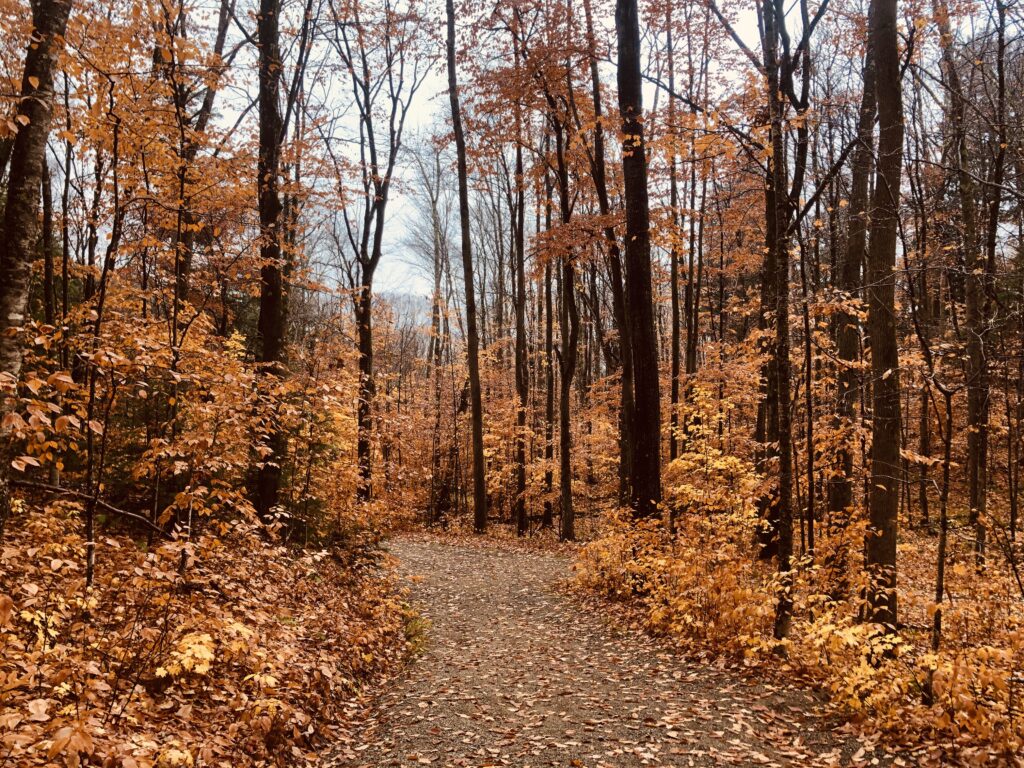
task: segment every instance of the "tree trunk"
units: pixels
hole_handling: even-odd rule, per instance
[[[359,484],[357,490],[357,500],[367,501],[373,498],[372,465],[372,406],[375,394],[373,334],[372,315],[372,285],[364,283],[358,290],[358,294],[355,299],[355,317],[357,325],[357,342],[359,354],[359,394],[357,406],[357,459],[359,474]]]
[[[571,429],[571,388],[575,371],[578,346],[579,322],[575,296],[575,278],[571,255],[567,254],[563,259],[561,270],[562,292],[560,310],[561,341],[559,419],[560,469],[560,521],[559,538],[563,541],[575,540],[575,518],[572,494]]]
[[[478,533],[485,530],[487,519],[485,470],[484,460],[482,399],[479,368],[479,339],[478,335],[470,226],[467,156],[459,99],[456,68],[455,39],[455,17],[454,0],[446,0],[447,24],[447,70],[453,134],[455,139],[457,158],[461,248],[465,285],[465,297],[467,321],[467,352],[471,405],[473,467],[474,528]]]
[[[42,189],[43,217],[43,225],[41,241],[41,247],[44,269],[42,290],[43,294],[44,322],[48,325],[54,325],[56,316],[55,305],[55,287],[54,254],[55,248],[53,214],[53,197],[50,170],[45,160],[43,164]]]
[[[280,0],[261,0],[257,26],[257,36],[259,43],[259,151],[257,169],[257,182],[261,238],[260,255],[262,261],[256,360],[260,374],[275,377],[283,374],[284,337],[286,324],[281,229],[282,204],[279,192],[280,152],[283,135],[283,123],[279,108],[281,61],[279,45]],[[277,427],[270,427],[266,442],[269,453],[258,462],[253,500],[257,513],[266,520],[278,504],[282,465],[286,448],[286,437]]]
[[[658,355],[653,306],[646,153],[643,122],[639,19],[636,0],[617,0],[615,17],[618,43],[618,73],[619,101],[623,136],[623,170],[626,222],[625,251],[625,292],[628,311],[628,344],[633,356],[634,400],[633,447],[630,505],[637,518],[657,516],[661,499],[660,466],[660,408]]]
[[[526,422],[529,393],[529,380],[525,315],[526,301],[525,258],[525,202],[523,156],[521,143],[517,143],[515,172],[516,198],[514,229],[515,245],[513,256],[515,260],[515,325],[516,329],[515,346],[515,378],[518,401],[515,463],[516,467],[516,496],[514,514],[518,535],[524,535],[527,529],[526,496]]]
[[[985,516],[987,500],[987,469],[989,389],[986,341],[988,326],[985,287],[987,266],[980,247],[979,238],[975,180],[971,173],[967,131],[967,97],[961,82],[954,51],[954,37],[950,26],[948,6],[944,0],[936,0],[935,14],[939,26],[943,73],[950,96],[950,120],[952,128],[963,237],[964,261],[965,320],[967,361],[966,366],[967,400],[967,461],[969,520],[976,529],[976,548],[979,559],[983,556],[985,540]]]
[[[554,373],[552,272],[550,264],[546,264],[544,270],[545,359],[546,385],[545,416],[545,442],[544,453],[545,463],[544,484],[546,497],[543,508],[542,527],[548,528],[553,527],[553,503],[552,499],[554,450],[553,435],[554,413]]]
[[[0,424],[14,407],[23,358],[23,349],[19,331],[24,323],[31,277],[31,265],[36,255],[39,239],[38,215],[46,147],[53,111],[54,75],[72,4],[70,0],[34,0],[32,4],[33,38],[27,49],[18,112],[19,129],[13,142],[2,224],[3,248],[0,252]],[[0,523],[0,537],[10,510],[8,479],[10,463],[10,442],[6,428],[0,427]]]
[[[669,202],[672,224],[672,243],[669,254],[670,266],[670,302],[671,324],[670,353],[670,403],[669,460],[674,460],[678,456],[681,358],[681,316],[679,286],[679,251],[678,244],[680,219],[677,162],[677,154],[673,145],[670,150],[669,169]],[[668,86],[670,94],[668,100],[668,131],[675,131],[675,81],[674,50],[672,28],[672,6],[666,5],[666,52],[668,72]]]
[[[576,367],[579,333],[579,319],[576,301],[574,255],[571,249],[561,255],[561,286],[560,319],[561,347],[559,359],[560,368],[559,427],[560,462],[560,540],[567,541],[575,539],[575,522],[572,493],[571,432],[571,389]],[[559,193],[561,224],[567,225],[571,217],[569,179],[569,173],[565,152],[565,128],[552,108],[550,118],[554,127],[557,178]]]
[[[876,114],[875,91],[875,66],[872,42],[869,36],[863,69],[863,89],[857,128],[857,143],[851,159],[852,170],[847,241],[838,272],[838,287],[848,301],[858,296],[861,289],[861,276],[867,250],[867,217],[868,189],[874,151],[873,133]],[[836,318],[836,339],[837,355],[840,361],[837,384],[836,420],[841,436],[836,455],[836,469],[829,484],[829,517],[834,529],[842,528],[853,504],[853,474],[854,434],[859,375],[857,368],[860,339],[858,318],[854,311],[843,309]]]
[[[780,78],[779,37],[784,34],[784,20],[778,16],[774,2],[765,0],[763,7],[764,29],[764,57],[768,91],[767,103],[770,123],[771,154],[765,188],[766,236],[762,305],[772,313],[775,327],[769,346],[764,416],[767,441],[774,444],[778,481],[767,510],[780,577],[775,613],[774,634],[776,639],[785,638],[789,632],[792,610],[793,498],[793,446],[790,402],[791,392],[789,309],[789,251],[791,218],[794,207],[791,200],[784,131],[784,114]],[[806,141],[799,148],[806,150]]]
[[[612,297],[613,320],[618,337],[618,357],[620,376],[619,443],[620,454],[618,495],[620,504],[627,504],[630,497],[629,491],[633,469],[635,407],[634,402],[633,360],[628,341],[627,312],[620,247],[612,225],[604,228]],[[590,65],[592,96],[595,116],[593,165],[592,174],[601,215],[608,216],[611,210],[607,188],[604,134],[602,123],[603,109],[600,91],[600,82],[590,0],[584,0],[588,53]]]
[[[869,490],[870,531],[866,548],[866,562],[871,580],[868,597],[872,620],[894,631],[897,623],[896,565],[901,435],[900,375],[895,320],[895,264],[898,226],[903,138],[903,121],[897,29],[897,0],[873,0],[869,14],[869,34],[876,64],[876,85],[879,126],[878,158],[871,212],[871,228],[867,267],[868,319],[871,343],[872,382],[872,427],[871,476]]]

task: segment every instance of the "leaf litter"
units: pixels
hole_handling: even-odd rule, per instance
[[[638,630],[610,623],[605,612],[572,599],[559,586],[570,570],[570,560],[565,554],[420,538],[402,537],[391,544],[427,632],[421,654],[363,711],[353,739],[326,761],[337,768],[423,766],[620,768],[686,766],[814,766],[906,764],[863,738],[846,732],[814,693],[747,679],[739,670],[683,658]]]

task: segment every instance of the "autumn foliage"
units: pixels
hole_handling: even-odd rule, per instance
[[[619,602],[684,653],[718,658],[823,688],[836,711],[923,759],[1018,763],[1024,748],[1024,598],[1020,511],[1024,439],[1024,106],[1020,8],[1003,0],[828,2],[601,0],[440,4],[418,0],[221,0],[0,0],[0,205],[0,764],[235,765],[313,759],[344,738],[360,694],[408,651],[408,614],[380,546],[391,530],[419,526],[542,542],[581,540],[576,586]]]
[[[191,540],[160,543],[146,552],[129,538],[109,531],[98,544],[102,566],[91,589],[85,590],[78,506],[60,502],[37,511],[21,513],[7,536],[2,552],[0,624],[3,628],[0,673],[5,695],[0,713],[5,754],[16,765],[95,764],[162,767],[265,762],[295,764],[343,738],[361,686],[396,662],[405,642],[403,614],[392,587],[367,559],[342,560],[337,553],[313,550],[300,555],[282,546],[270,546],[253,526],[240,519]]]

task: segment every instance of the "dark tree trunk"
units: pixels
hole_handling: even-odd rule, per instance
[[[467,157],[457,83],[455,43],[455,19],[454,0],[446,0],[447,22],[447,70],[453,134],[455,140],[457,156],[461,242],[461,252],[464,272],[467,331],[467,352],[471,405],[473,467],[474,529],[478,532],[485,531],[487,519],[485,470],[484,460],[482,400],[478,353],[479,347],[470,227]]]
[[[554,443],[553,444],[555,387],[554,368],[554,350],[552,276],[551,264],[547,262],[544,266],[543,283],[544,350],[545,394],[544,451],[545,468],[544,479],[545,502],[543,506],[542,527],[551,528],[554,523],[554,514],[552,497],[553,483]],[[552,224],[552,209],[553,191],[549,175],[545,174],[544,182],[545,190],[544,209],[545,231],[550,231]],[[545,136],[544,151],[547,152],[550,137]]]
[[[866,547],[866,563],[872,582],[868,596],[872,619],[894,630],[897,623],[896,570],[897,519],[899,495],[901,428],[900,380],[895,315],[895,269],[903,142],[903,123],[899,56],[897,38],[897,0],[874,0],[869,13],[869,34],[876,64],[876,86],[879,121],[878,159],[871,210],[871,228],[867,267],[868,321],[870,335],[873,390],[871,473],[869,492],[870,532]]]
[[[633,447],[630,489],[630,505],[638,519],[658,515],[661,498],[660,467],[660,424],[659,365],[653,306],[646,151],[644,138],[639,17],[636,0],[617,0],[615,17],[618,43],[618,73],[619,101],[623,136],[623,169],[626,221],[625,252],[625,292],[628,311],[628,342],[633,358],[634,398]]]
[[[256,361],[261,374],[275,377],[283,374],[284,341],[286,325],[284,271],[281,242],[281,222],[282,204],[279,191],[280,153],[283,136],[283,123],[279,106],[281,71],[281,59],[279,45],[280,0],[261,0],[257,26],[257,37],[259,44],[259,151],[257,169],[257,185],[261,236],[260,255],[262,263],[256,353]],[[252,498],[257,513],[264,519],[268,518],[278,503],[281,479],[281,469],[286,448],[286,437],[277,427],[270,427],[266,439],[268,454],[259,461]]]
[[[561,344],[559,410],[560,480],[560,521],[559,538],[563,541],[575,540],[575,514],[572,495],[571,428],[571,389],[576,366],[578,347],[579,323],[575,294],[575,276],[571,258],[568,254],[563,260],[561,271],[562,293],[560,307]]]
[[[790,205],[783,119],[783,107],[779,89],[777,51],[778,19],[771,0],[767,0],[765,15],[766,39],[770,41],[766,51],[768,78],[772,150],[767,191],[767,250],[771,258],[766,270],[771,281],[775,332],[770,345],[769,416],[774,423],[774,436],[777,443],[778,481],[769,515],[772,527],[779,573],[782,579],[777,602],[773,636],[780,640],[788,635],[792,609],[792,599],[790,593],[793,546],[793,492],[790,347],[789,312],[789,245]]]
[[[515,283],[515,378],[518,401],[515,455],[516,471],[516,496],[514,514],[518,535],[524,535],[527,529],[526,496],[526,423],[529,394],[529,379],[525,314],[526,302],[525,258],[525,202],[523,156],[521,144],[516,145],[515,186],[514,235]]]
[[[628,342],[627,313],[620,248],[613,227],[607,226],[604,231],[606,243],[612,298],[613,320],[618,337],[618,358],[620,377],[619,444],[620,453],[619,470],[619,500],[622,505],[629,503],[629,490],[633,469],[635,407],[634,402],[633,360]],[[604,134],[601,121],[603,113],[591,4],[589,0],[584,0],[588,53],[590,65],[592,96],[595,116],[593,166],[592,174],[601,215],[608,216],[611,210],[607,188]]]
[[[554,527],[553,502],[551,498],[553,485],[554,440],[553,436],[554,412],[554,369],[552,272],[550,264],[546,264],[544,272],[545,359],[546,387],[544,436],[545,440],[544,453],[545,463],[544,484],[546,497],[543,508],[542,526],[546,528]]]
[[[979,561],[984,551],[987,496],[987,469],[989,398],[988,366],[986,345],[988,324],[985,288],[987,265],[980,246],[975,181],[971,171],[967,129],[968,97],[961,82],[954,51],[954,39],[949,20],[949,9],[944,0],[937,0],[935,13],[939,26],[944,80],[950,95],[949,105],[955,167],[959,196],[964,255],[964,293],[965,303],[967,410],[967,463],[969,519],[976,529],[976,545]]]
[[[73,145],[69,137],[66,137],[63,171],[63,184],[61,200],[62,211],[61,222],[61,318],[62,324],[66,322],[70,306],[70,298],[69,294],[71,249],[70,240],[70,212],[71,170],[72,163]],[[66,73],[64,79],[64,104],[67,122],[65,126],[70,133],[71,128],[69,83]],[[62,364],[66,369],[69,364],[69,350],[66,338],[62,344]]]
[[[575,538],[575,521],[572,492],[571,431],[571,389],[576,367],[579,335],[579,319],[576,297],[573,254],[571,250],[561,255],[561,290],[560,313],[561,348],[559,357],[560,369],[559,418],[560,470],[560,524],[559,537],[566,542]],[[561,222],[565,226],[571,219],[569,176],[565,153],[565,136],[564,127],[555,113],[552,105],[551,119],[554,130]]]
[[[13,408],[23,359],[22,342],[18,332],[24,323],[31,277],[31,264],[36,256],[39,239],[38,215],[46,145],[53,113],[54,75],[72,4],[70,0],[34,0],[32,4],[33,38],[26,53],[18,115],[28,121],[20,125],[12,145],[9,176],[2,222],[2,239],[4,246],[0,251],[0,423]],[[0,429],[0,536],[10,509],[8,478],[10,463],[7,429]]]
[[[669,438],[669,459],[674,460],[678,455],[681,358],[681,317],[679,287],[679,251],[678,247],[679,205],[677,155],[673,147],[669,164],[669,201],[673,228],[670,255],[670,302],[671,324],[670,355],[670,415]],[[668,105],[668,131],[675,131],[675,72],[671,6],[666,6],[666,48],[669,94]]]
[[[433,275],[434,281],[431,320],[431,336],[428,356],[431,366],[433,385],[434,424],[432,438],[430,503],[428,523],[432,525],[440,522],[444,510],[441,501],[450,499],[450,493],[445,489],[441,471],[441,450],[440,446],[442,379],[442,330],[441,326],[442,304],[442,261],[444,244],[440,235],[440,228],[435,204],[432,217],[433,233]]]
[[[372,467],[372,406],[375,394],[373,333],[372,316],[372,285],[364,283],[358,290],[358,294],[355,300],[355,317],[357,325],[357,342],[359,354],[359,396],[357,406],[357,459],[359,474],[359,484],[357,490],[357,499],[368,502],[373,496]]]

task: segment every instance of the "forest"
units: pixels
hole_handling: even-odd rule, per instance
[[[0,0],[0,686],[0,766],[152,767],[325,764],[329,766],[1024,765],[1024,10],[1013,0],[218,0]]]

